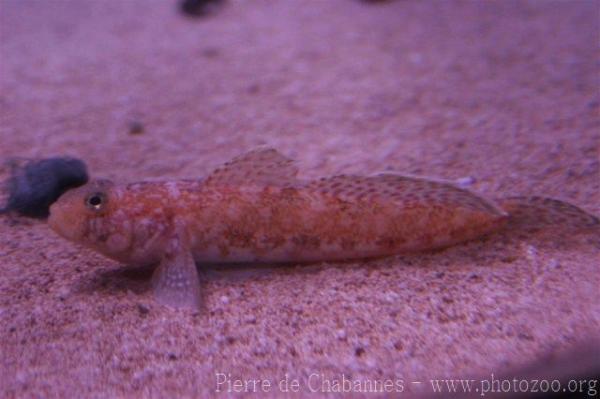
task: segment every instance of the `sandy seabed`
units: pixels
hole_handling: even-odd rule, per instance
[[[233,1],[211,16],[197,20],[181,16],[172,1],[0,1],[0,159],[70,155],[86,160],[93,176],[123,181],[201,177],[221,162],[259,145],[269,145],[298,160],[305,178],[344,172],[367,174],[384,170],[474,182],[469,188],[491,197],[535,194],[566,200],[598,215],[600,211],[600,106],[597,41],[600,31],[597,1],[365,2],[350,0],[311,1]],[[237,380],[269,380],[272,396],[281,395],[280,380],[298,381],[301,395],[319,395],[321,381],[349,378],[355,381],[404,381],[403,397],[432,391],[426,384],[432,378],[464,378],[505,373],[540,358],[582,344],[599,348],[600,328],[600,246],[597,234],[562,230],[501,233],[443,251],[360,262],[221,268],[202,266],[203,312],[192,314],[163,307],[152,302],[147,272],[134,271],[58,238],[43,222],[1,217],[0,226],[0,397],[217,397]],[[140,134],[129,134],[136,122],[144,127]]]

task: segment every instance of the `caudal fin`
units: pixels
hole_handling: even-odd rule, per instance
[[[600,231],[600,218],[587,212],[580,208],[566,202],[550,198],[540,197],[537,196],[525,197],[519,196],[497,199],[496,203],[509,214],[509,227],[517,227],[527,229],[537,229],[549,227],[555,227],[565,231]]]

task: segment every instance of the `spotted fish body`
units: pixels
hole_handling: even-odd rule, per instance
[[[448,188],[441,183],[431,187],[429,182],[403,179],[395,176],[385,176],[363,179],[351,176],[338,176],[328,180],[286,187],[251,185],[241,187],[204,185],[200,182],[152,183],[129,187],[123,196],[123,200],[134,203],[145,197],[142,207],[133,205],[123,219],[132,222],[136,227],[125,253],[132,253],[157,232],[163,233],[170,224],[180,225],[196,262],[282,262],[334,260],[390,255],[400,252],[435,248],[477,237],[495,228],[504,219],[504,213],[489,203],[462,190],[445,193]],[[416,190],[443,191],[429,197],[392,197],[388,192],[379,192],[378,187],[384,183],[396,191],[409,184]],[[344,186],[343,191],[336,191],[339,184]],[[154,241],[150,247],[161,247]],[[357,185],[349,185],[352,180],[357,181]]]
[[[107,181],[95,181],[66,193],[51,207],[50,226],[63,237],[88,246],[116,260],[130,264],[159,264],[153,279],[155,294],[161,302],[176,306],[196,307],[199,295],[195,262],[295,262],[350,259],[391,255],[404,252],[440,248],[478,237],[502,227],[508,215],[492,202],[448,183],[394,174],[367,176],[341,175],[310,181],[299,180],[294,163],[273,149],[261,149],[242,155],[217,169],[205,179],[168,182],[145,182],[119,186]]]

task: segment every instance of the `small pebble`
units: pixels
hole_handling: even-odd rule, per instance
[[[459,187],[464,188],[468,187],[474,184],[476,180],[472,177],[471,176],[467,176],[465,177],[459,178],[455,180],[455,182]]]
[[[397,293],[393,292],[386,292],[384,295],[384,300],[389,303],[396,303],[400,298],[400,297]]]
[[[192,17],[201,17],[206,16],[214,12],[220,8],[225,2],[224,0],[184,0],[180,2],[180,10],[185,14]]]
[[[347,334],[345,330],[344,329],[340,329],[336,331],[336,337],[340,340],[345,340],[347,338]]]
[[[220,52],[218,48],[213,47],[209,47],[204,49],[203,49],[201,53],[204,57],[209,58],[215,58],[219,56],[220,54]]]
[[[68,287],[63,287],[59,289],[57,293],[57,296],[60,301],[64,301],[70,295],[70,291]]]
[[[128,130],[129,134],[134,135],[139,135],[144,133],[144,126],[141,122],[137,121],[130,121],[129,123]]]
[[[559,261],[555,259],[551,259],[548,265],[548,268],[551,269],[560,269],[561,267],[561,265]]]
[[[140,303],[138,303],[137,306],[137,308],[139,312],[141,315],[145,315],[149,313],[149,311],[150,311],[148,307]]]
[[[536,247],[532,245],[528,245],[526,249],[527,258],[532,261],[537,259],[537,249]]]

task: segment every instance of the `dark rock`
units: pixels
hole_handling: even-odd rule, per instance
[[[87,168],[84,162],[75,158],[61,157],[30,161],[23,166],[13,165],[12,174],[8,181],[8,188],[9,196],[5,208],[0,209],[0,213],[14,212],[20,215],[35,218],[46,218],[49,214],[49,208],[63,193],[72,188],[85,184],[88,180]]]

